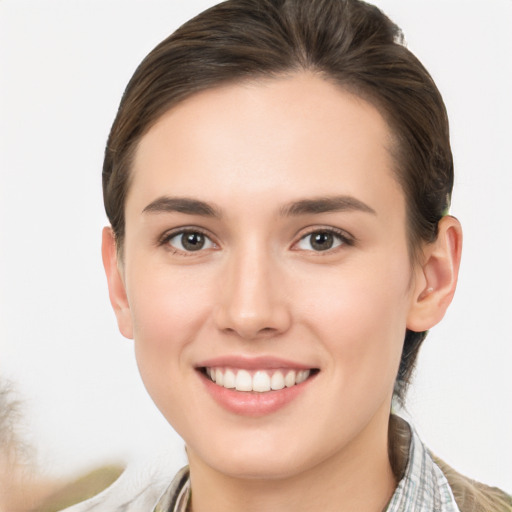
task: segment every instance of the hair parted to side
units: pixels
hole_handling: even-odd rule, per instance
[[[139,140],[165,112],[178,103],[198,92],[228,83],[281,76],[300,71],[313,72],[372,103],[387,120],[395,139],[393,151],[396,175],[406,198],[409,247],[412,259],[417,258],[422,243],[435,241],[437,234],[437,224],[448,208],[453,184],[453,167],[446,110],[440,94],[430,75],[419,61],[405,46],[401,30],[375,6],[356,0],[228,0],[209,9],[187,22],[150,52],[136,70],[125,91],[107,143],[103,171],[104,203],[121,256],[125,229],[124,206],[130,183],[131,162]],[[403,402],[419,348],[427,333],[408,331],[405,336],[403,352],[395,387],[395,396]]]

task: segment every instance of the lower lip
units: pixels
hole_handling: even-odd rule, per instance
[[[305,381],[288,388],[284,388],[279,390],[264,392],[242,392],[225,388],[216,384],[203,374],[199,373],[208,391],[216,402],[225,409],[236,414],[245,416],[258,417],[274,413],[285,407],[306,390],[315,375],[311,376]]]

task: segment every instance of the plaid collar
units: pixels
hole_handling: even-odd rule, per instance
[[[413,510],[417,512],[460,512],[447,479],[433,459],[429,451],[422,442],[415,430],[409,424],[402,420],[410,432],[410,438],[407,464],[403,475],[387,507],[384,512],[404,512]]]
[[[384,512],[405,512],[413,510],[417,512],[460,512],[448,482],[441,470],[434,461],[429,451],[422,442],[414,429],[404,420],[400,420],[410,432],[409,437],[408,457],[403,475],[391,499]],[[176,476],[159,501],[153,512],[187,512],[190,495],[190,483],[188,467],[184,467]]]

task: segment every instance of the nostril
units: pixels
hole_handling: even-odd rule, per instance
[[[227,334],[231,335],[235,335],[244,339],[250,340],[254,340],[270,338],[278,335],[280,331],[278,329],[271,327],[260,328],[260,329],[255,328],[253,329],[249,326],[241,326],[238,328],[227,328],[222,331]]]

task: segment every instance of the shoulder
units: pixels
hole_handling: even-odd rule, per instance
[[[445,476],[450,486],[457,504],[461,512],[512,512],[512,496],[495,487],[491,487],[471,479],[460,474],[443,461],[432,454],[433,459]]]
[[[54,512],[86,500],[100,493],[105,489],[111,486],[120,476],[123,472],[124,468],[119,465],[104,465],[82,474],[78,477],[58,484],[50,495],[46,497],[37,507],[38,512]]]
[[[421,504],[425,510],[441,510],[467,512],[512,512],[512,497],[498,488],[485,485],[462,475],[457,472],[442,460],[432,454],[430,450],[424,445],[413,426],[406,419],[393,414],[390,419],[389,436],[389,451],[391,464],[399,485],[393,497],[394,502],[405,503],[409,508],[412,503],[416,503],[414,510]]]
[[[145,466],[128,467],[124,472],[112,485],[96,496],[88,500],[65,509],[61,512],[110,512],[114,510],[118,512],[153,512],[154,508],[167,489],[174,476],[173,472],[156,468],[152,468]]]

